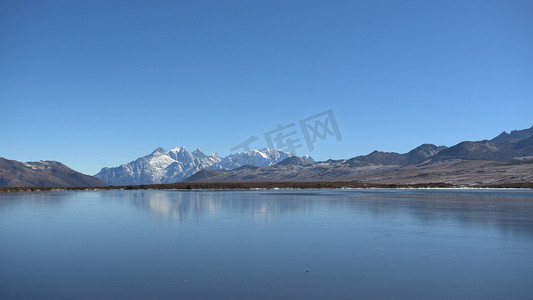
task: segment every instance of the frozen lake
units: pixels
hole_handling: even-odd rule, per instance
[[[530,299],[533,292],[533,190],[433,190],[371,189],[367,190],[268,190],[246,191],[73,191],[14,193],[0,193],[0,299],[274,299],[287,298],[310,299]]]

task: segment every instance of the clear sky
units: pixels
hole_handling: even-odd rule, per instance
[[[505,130],[529,128],[533,125],[533,1],[168,1],[4,1],[0,5],[0,156],[21,161],[58,160],[79,171],[93,175],[105,166],[116,166],[146,155],[159,146],[168,149],[179,146],[227,155],[232,148],[252,136],[258,137],[250,148],[266,147],[264,133],[292,123],[301,143],[305,145],[298,121],[327,110],[334,112],[342,141],[330,135],[316,141],[312,153],[304,146],[297,149],[299,155],[309,154],[317,160],[347,158],[376,150],[406,152],[422,143],[452,146],[460,141],[490,138]]]

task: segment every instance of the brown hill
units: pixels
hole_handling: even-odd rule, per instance
[[[29,162],[25,163],[14,160],[10,160],[0,157],[0,187],[32,186],[37,187],[75,187],[73,186],[88,187],[105,186],[105,184],[95,177],[83,174],[76,171],[57,161],[49,161]]]

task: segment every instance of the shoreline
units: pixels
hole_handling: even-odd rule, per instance
[[[341,181],[337,182],[213,182],[209,183],[203,182],[184,182],[168,184],[135,185],[119,186],[81,187],[0,187],[0,192],[21,192],[44,191],[66,191],[71,190],[75,191],[82,190],[242,190],[265,189],[367,189],[402,189],[423,189],[439,188],[446,189],[467,189],[492,188],[505,189],[509,188],[518,189],[533,189],[533,182],[522,182],[502,184],[484,185],[472,185],[470,186],[454,185],[446,183],[429,183],[407,184],[383,184],[352,182],[344,182]]]

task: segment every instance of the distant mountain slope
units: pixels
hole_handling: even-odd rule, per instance
[[[468,141],[462,142],[458,144],[440,152],[439,154],[434,157],[434,159],[454,159],[477,160],[510,160],[513,156],[509,157],[509,153],[504,153],[503,148],[507,148],[490,141],[486,140],[484,141],[474,142]]]
[[[105,184],[92,176],[82,174],[57,161],[49,161],[29,162],[25,163],[14,160],[10,160],[0,157],[0,186],[8,186],[12,187],[19,186],[52,187],[87,187],[104,186]]]
[[[208,179],[213,178],[219,176],[226,173],[228,171],[226,170],[215,170],[203,169],[190,176],[183,181],[192,182],[196,182],[211,181]]]
[[[381,183],[400,183],[404,184],[415,183],[441,182],[456,184],[487,184],[509,182],[533,181],[533,130],[529,129],[500,134],[496,139],[473,142],[462,142],[449,148],[430,144],[424,144],[404,154],[375,151],[367,155],[358,156],[347,160],[331,160],[319,162],[306,161],[301,158],[291,157],[270,166],[254,168],[242,168],[217,172],[202,171],[186,179],[189,182],[197,181],[212,182],[238,182],[243,181],[254,182],[297,181],[355,181]]]
[[[506,131],[503,132],[499,135],[491,140],[492,142],[497,143],[515,143],[519,142],[519,141],[533,136],[533,126],[528,129],[518,130],[514,130],[509,133],[505,132]]]
[[[155,184],[164,183],[172,183],[180,181],[202,170],[208,169],[213,170],[232,170],[240,167],[249,165],[254,166],[268,166],[292,156],[290,153],[275,149],[254,150],[232,154],[222,158],[215,154],[206,155],[199,148],[191,153],[184,147],[172,149],[168,151],[164,149],[159,148],[147,156],[138,159],[127,164],[112,168],[104,168],[95,176],[104,182],[111,185]],[[309,156],[305,158],[312,160]]]
[[[385,166],[396,165],[401,166],[420,163],[447,148],[444,146],[438,146],[431,144],[424,144],[406,153],[402,154],[391,152],[385,152],[375,151],[367,155],[354,157],[346,161],[345,163],[352,166],[366,166],[374,164],[375,165],[387,165]]]
[[[533,136],[531,136],[531,137],[523,139],[516,143],[516,144],[515,148],[519,150],[522,149],[527,149],[531,146],[533,146]]]
[[[434,160],[459,159],[470,160],[508,161],[526,159],[533,159],[533,127],[528,129],[511,131],[509,134],[504,132],[491,140],[475,141],[465,141],[440,152],[433,157]]]
[[[243,168],[232,170],[203,170],[184,180],[186,182],[316,182],[349,181],[369,183],[390,184],[442,183],[468,186],[472,185],[533,182],[533,160],[505,162],[500,162],[477,160],[467,160],[451,159],[453,160],[433,161],[429,160],[421,164],[402,166],[390,166],[378,165],[355,167],[339,162],[319,162],[305,165],[283,164],[278,163],[267,167]]]
[[[315,162],[300,157],[292,156],[294,157],[289,157],[277,163],[276,165],[281,166],[308,166],[313,164]]]

